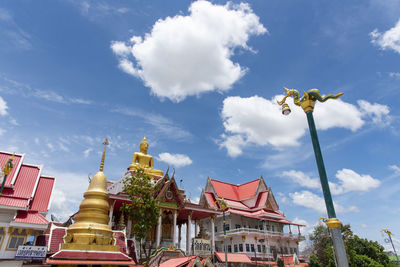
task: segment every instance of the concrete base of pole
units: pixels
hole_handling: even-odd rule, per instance
[[[332,235],[332,239],[335,251],[336,257],[337,266],[340,267],[348,267],[348,260],[346,254],[345,248],[341,233],[341,228],[331,228],[330,230]]]

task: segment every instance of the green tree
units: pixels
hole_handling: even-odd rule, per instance
[[[352,232],[349,225],[342,226],[342,232],[350,267],[389,267],[396,266],[389,262],[389,258],[385,252],[383,247],[378,242],[365,239],[359,237]],[[312,242],[312,252],[318,260],[318,261],[310,255],[310,265],[312,259],[314,266],[318,266],[318,262],[323,266],[335,266],[333,256],[333,249],[328,228],[321,224],[314,228],[313,233],[309,235]]]
[[[124,203],[121,209],[124,212],[129,216],[132,221],[132,232],[135,236],[137,241],[141,243],[145,257],[141,260],[149,261],[151,253],[152,241],[145,238],[149,235],[149,233],[158,222],[158,218],[160,214],[159,205],[158,201],[154,197],[154,189],[151,182],[151,178],[145,173],[143,169],[138,169],[135,173],[124,180],[124,191],[129,197],[132,203]]]
[[[280,267],[284,267],[284,261],[280,258],[278,258],[277,261],[277,266]]]
[[[309,265],[307,266],[312,267],[323,267],[321,262],[319,261],[318,257],[314,254],[310,254],[309,261]]]

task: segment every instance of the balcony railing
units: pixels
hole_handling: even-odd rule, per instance
[[[273,231],[264,230],[253,228],[237,228],[235,229],[231,229],[226,231],[227,236],[237,235],[248,234],[264,235],[267,237],[277,237],[284,238],[299,239],[299,241],[301,241],[305,239],[301,234],[285,233]],[[222,230],[221,232],[216,232],[216,237],[223,237],[224,234]]]

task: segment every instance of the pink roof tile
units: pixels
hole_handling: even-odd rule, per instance
[[[28,205],[28,199],[21,199],[17,198],[7,197],[3,195],[1,195],[0,198],[0,205],[8,206],[11,207],[22,208],[26,208]]]
[[[252,262],[248,256],[244,253],[227,253],[227,261],[230,262],[250,263],[252,263]],[[225,253],[223,252],[215,252],[215,253],[217,257],[221,262],[225,262]]]
[[[31,203],[31,205],[30,209],[32,210],[46,212],[48,211],[48,207],[49,203],[52,193],[55,181],[55,178],[47,177],[43,177],[41,176],[33,199]]]
[[[221,197],[233,200],[240,200],[244,199],[249,198],[255,195],[259,184],[260,179],[257,179],[241,185],[235,185],[223,182],[216,180],[211,180],[211,182],[218,196]]]
[[[17,171],[23,157],[23,155],[21,155],[15,154],[12,162],[14,165],[14,166],[12,170],[7,177],[5,184],[6,187],[11,185],[11,183]],[[2,152],[0,152],[0,168],[3,169],[6,163],[12,155],[12,153]]]
[[[34,189],[39,175],[40,169],[38,166],[34,166],[22,164],[22,165],[17,175],[13,190],[5,190],[3,193],[4,196],[14,197],[27,199],[31,198]]]
[[[259,194],[258,199],[255,206],[258,207],[263,207],[267,204],[266,203],[268,196],[268,191],[264,191]]]
[[[19,223],[33,224],[46,225],[49,223],[42,215],[37,212],[25,211],[18,211],[18,213],[15,219],[14,218],[14,222]]]
[[[159,265],[159,267],[177,267],[182,266],[186,264],[191,262],[191,261],[196,259],[196,256],[190,256],[192,257],[187,257],[175,258],[168,260]]]
[[[215,199],[212,193],[210,193],[206,192],[205,195],[205,196],[210,208],[212,208],[216,207],[215,200]]]
[[[60,250],[60,245],[64,242],[63,239],[63,238],[66,234],[66,228],[53,228],[50,234],[51,235],[50,240],[49,249],[50,253],[54,253]]]

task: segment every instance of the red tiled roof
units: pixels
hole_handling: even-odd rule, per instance
[[[131,261],[124,261],[102,260],[55,260],[47,257],[46,262],[47,264],[51,264],[70,265],[94,265],[119,266],[144,267],[141,265],[136,265],[135,262]]]
[[[63,238],[66,234],[66,228],[53,228],[49,235],[51,236],[49,239],[51,243],[49,245],[48,243],[48,248],[50,252],[50,253],[54,253],[60,250],[60,246],[63,242]]]
[[[211,193],[206,192],[205,195],[207,201],[210,207],[211,208],[212,208],[216,207],[214,195]]]
[[[30,209],[32,210],[46,212],[48,211],[48,207],[49,203],[52,193],[55,181],[55,178],[41,176],[33,199],[31,203],[31,205]]]
[[[187,257],[175,258],[168,260],[159,265],[159,267],[179,267],[184,265],[196,259],[196,256],[190,256],[192,257]]]
[[[235,262],[248,263],[252,263],[252,262],[248,256],[244,253],[227,253],[227,256],[228,262]],[[217,257],[221,262],[225,262],[225,253],[223,252],[215,252],[215,254]]]
[[[40,168],[37,166],[25,165],[23,163],[17,175],[16,181],[15,182],[15,186],[12,195],[14,197],[26,198],[28,199],[32,197],[32,194],[36,184],[39,177]]]
[[[23,157],[23,155],[21,155],[15,154],[12,162],[14,165],[13,169],[12,170],[7,177],[5,184],[6,187],[10,186],[13,179],[17,171]],[[0,167],[2,170],[6,163],[12,155],[11,153],[4,152],[0,152]]]
[[[261,192],[258,197],[255,207],[265,207],[268,196],[268,191],[263,191],[265,192]]]
[[[16,217],[13,222],[19,223],[34,224],[42,225],[46,225],[49,223],[42,215],[37,212],[25,211],[18,211],[18,213]]]
[[[23,199],[17,198],[7,197],[3,195],[1,195],[0,198],[0,205],[8,206],[12,207],[21,208],[26,208],[28,205],[28,199]]]
[[[132,261],[132,259],[128,256],[120,252],[111,252],[103,251],[105,252],[95,251],[80,251],[64,250],[60,250],[60,251],[56,253],[49,258],[54,259],[62,259],[66,260],[70,259],[77,260],[97,260],[95,261],[101,260],[122,261]]]
[[[244,184],[240,185],[235,185],[223,182],[216,180],[211,180],[211,182],[218,196],[221,197],[234,200],[240,200],[248,198],[254,196],[258,187],[260,179],[256,179],[256,180],[248,182]]]

